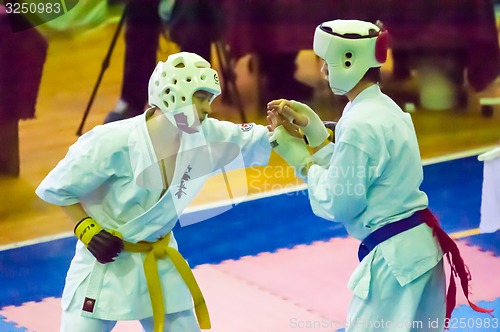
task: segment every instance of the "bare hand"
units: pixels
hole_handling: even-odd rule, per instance
[[[278,126],[282,125],[283,120],[281,116],[279,115],[277,111],[271,111],[269,110],[268,109],[266,118],[268,123],[267,127],[268,131],[273,132]]]
[[[281,125],[293,136],[299,138],[303,138],[303,136],[299,131],[297,126],[293,124],[275,110],[268,110],[267,112],[267,116],[266,118],[269,124],[267,127],[270,132],[274,131],[277,127]]]
[[[267,107],[269,111],[270,110],[275,111],[282,115],[292,123],[300,127],[305,127],[308,123],[308,118],[304,115],[297,112],[292,108],[289,100],[283,99],[278,100],[274,100],[268,103]]]

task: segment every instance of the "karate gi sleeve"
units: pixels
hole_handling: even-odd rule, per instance
[[[316,164],[311,166],[308,173],[307,180],[310,202],[313,212],[318,216],[328,220],[340,222],[348,222],[363,212],[367,206],[367,189],[371,180],[370,177],[370,159],[369,155],[357,147],[348,143],[335,143],[335,150],[328,165],[322,166]]]
[[[252,123],[240,124],[236,124],[226,121],[220,121],[213,119],[208,119],[207,123],[205,127],[207,140],[211,142],[230,142],[238,145],[241,151],[244,161],[246,167],[267,165],[268,164],[272,148],[268,142],[270,134],[266,127]]]
[[[102,137],[91,131],[80,137],[69,149],[65,157],[49,173],[42,181],[36,190],[36,194],[45,201],[54,205],[65,206],[78,203],[82,197],[89,195],[113,175],[113,171],[110,166],[116,158],[116,154],[110,151],[112,144],[110,138]]]
[[[314,164],[316,164],[323,167],[327,167],[333,155],[334,150],[335,148],[335,144],[333,143],[329,143],[315,153],[314,153],[312,157]]]

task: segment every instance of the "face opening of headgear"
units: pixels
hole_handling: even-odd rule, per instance
[[[333,92],[338,95],[343,95],[352,90],[370,68],[379,67],[386,61],[388,44],[388,31],[382,30],[376,25],[372,23],[358,20],[334,20],[322,23],[316,28],[314,36],[313,49],[316,55],[323,59],[328,67],[328,78],[329,84]]]
[[[221,93],[221,89],[218,74],[216,70],[212,69],[210,63],[195,53],[181,52],[169,56],[165,62],[159,62],[150,78],[148,86],[148,101],[151,106],[155,106],[161,110],[173,125],[186,132],[193,132],[197,130],[190,130],[200,121],[197,118],[197,113],[194,109],[192,98],[194,93],[201,90],[209,92],[213,95],[210,101],[210,104]]]

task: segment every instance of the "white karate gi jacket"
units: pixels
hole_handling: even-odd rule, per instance
[[[271,150],[268,140],[269,133],[266,127],[252,124],[238,125],[228,122],[207,118],[202,124],[200,133],[182,135],[174,176],[167,192],[161,198],[162,182],[154,150],[148,134],[145,113],[137,117],[96,127],[82,136],[69,149],[67,154],[40,184],[36,191],[38,196],[49,203],[64,206],[81,203],[88,214],[106,229],[119,231],[128,242],[153,241],[164,236],[173,228],[182,212],[197,194],[212,171],[216,171],[222,166],[205,153],[202,148],[213,142],[227,142],[236,144],[241,150],[240,156],[246,166],[267,164]],[[143,269],[143,253],[122,252],[113,263],[99,264],[82,243],[78,241],[75,254],[68,272],[62,300],[63,309],[68,307],[78,287],[86,287],[86,297],[96,299],[93,312],[81,311],[84,316],[110,320],[135,320],[152,316],[152,308]],[[158,266],[163,291],[166,313],[176,312],[192,308],[191,293],[169,259],[159,259]],[[170,246],[177,249],[177,243],[172,233]],[[223,157],[225,153],[217,145],[218,155]]]
[[[372,232],[385,225],[410,216],[416,211],[426,208],[428,204],[428,197],[419,188],[423,178],[423,173],[416,134],[409,114],[405,113],[388,97],[381,92],[377,84],[364,90],[351,102],[347,104],[335,130],[335,144],[330,144],[317,152],[313,157],[316,163],[309,169],[307,181],[311,206],[315,214],[325,219],[343,223],[350,235],[357,239],[362,240]],[[429,227],[423,224],[405,232],[401,233],[380,244],[366,256],[353,273],[348,286],[353,289],[355,295],[363,299],[368,297],[370,289],[370,279],[375,272],[370,269],[374,255],[383,255],[400,285],[405,286],[435,266],[442,259],[442,252]]]

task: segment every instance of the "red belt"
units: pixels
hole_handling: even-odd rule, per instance
[[[421,211],[424,221],[433,231],[433,235],[437,238],[442,250],[448,261],[451,269],[450,281],[446,297],[446,319],[447,323],[456,304],[456,286],[454,277],[459,277],[463,292],[469,304],[473,310],[483,313],[487,313],[491,316],[492,309],[486,309],[478,306],[471,302],[468,297],[469,291],[469,282],[471,279],[471,275],[467,266],[464,262],[457,245],[453,239],[441,228],[436,218],[428,208]]]

